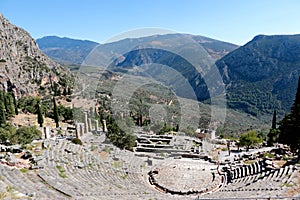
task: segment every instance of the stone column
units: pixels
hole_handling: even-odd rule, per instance
[[[92,131],[92,127],[91,118],[88,118],[88,132],[91,132]]]
[[[102,122],[103,120],[103,132],[107,132],[108,131],[107,128],[106,124],[106,120],[103,119]]]
[[[43,127],[44,131],[44,133],[45,139],[49,139],[50,137],[50,128],[48,127]]]
[[[94,120],[95,124],[95,131],[97,132],[99,129],[98,120]]]
[[[81,124],[77,123],[75,125],[76,130],[75,135],[76,133],[76,138],[80,138],[81,133],[80,132],[80,125]]]
[[[88,131],[88,113],[86,112],[84,112],[84,133],[87,133]]]
[[[76,134],[79,133],[79,123],[75,122],[75,130]]]
[[[211,139],[214,140],[215,138],[215,132],[217,131],[213,130],[211,132]]]
[[[76,138],[80,139],[80,131],[76,131],[75,134],[76,132]]]
[[[80,126],[80,135],[81,137],[84,133],[84,124],[81,123],[79,126]]]

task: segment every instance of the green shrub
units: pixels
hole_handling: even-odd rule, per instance
[[[56,168],[57,168],[59,172],[59,176],[63,178],[67,178],[66,173],[65,175],[65,171],[62,166],[57,165]]]
[[[82,145],[82,141],[78,138],[73,138],[72,141],[72,143]]]
[[[266,157],[270,158],[274,158],[274,155],[270,153],[265,153],[264,155],[263,153],[263,158],[267,158]]]
[[[12,136],[14,140],[17,144],[28,144],[32,142],[32,141],[36,139],[40,139],[42,135],[41,131],[40,131],[34,126],[30,127],[26,127],[24,126],[17,129],[16,134]]]
[[[290,157],[286,155],[284,155],[283,158],[283,160],[288,161],[286,160],[290,160]]]
[[[34,140],[36,139],[40,139],[42,135],[41,131],[37,130],[35,126],[29,127],[24,126],[17,129],[13,126],[11,124],[7,123],[8,124],[3,125],[0,128],[0,143],[2,144],[9,145],[20,144],[23,146],[30,143]]]
[[[114,120],[115,119],[109,119],[107,120],[108,124],[107,126],[108,132],[106,135],[113,144],[121,149],[123,149],[132,150],[133,148],[136,144],[136,137],[132,132],[132,131],[131,127],[127,124],[123,122],[121,122],[117,124]]]
[[[19,170],[23,173],[26,173],[28,170],[24,168],[23,168]]]

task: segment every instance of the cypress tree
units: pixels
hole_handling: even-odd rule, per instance
[[[12,92],[13,101],[15,110],[15,114],[18,115],[18,109],[17,102],[14,92]]]
[[[300,117],[300,77],[299,75],[298,84],[296,95],[295,100],[291,108],[291,113],[298,121]]]
[[[63,95],[66,96],[67,94],[67,90],[65,86],[63,90]]]
[[[43,123],[44,121],[41,107],[40,106],[40,102],[38,102],[37,105],[37,111],[38,125],[39,123],[40,127],[43,127]]]
[[[57,129],[59,126],[59,119],[58,110],[55,99],[53,96],[53,102],[54,108],[53,109],[54,115],[54,119],[56,126]]]
[[[144,107],[143,102],[141,97],[139,98],[138,107],[138,114],[137,112],[138,117],[137,122],[138,126],[143,126],[143,112],[144,108],[142,107]]]
[[[270,128],[275,129],[276,129],[276,110],[274,110],[272,122],[272,127]]]
[[[0,91],[0,124],[6,124],[6,118],[5,114],[6,116],[5,104],[4,95],[2,91]]]
[[[7,95],[5,91],[3,93],[3,97],[5,109],[5,113],[7,116],[8,111],[9,113],[8,104],[9,104],[8,101]]]
[[[53,84],[53,90],[54,96],[60,96],[61,93],[57,83],[55,81]]]
[[[292,151],[295,151],[300,149],[300,77],[299,77],[297,90],[295,100],[291,108],[291,113],[287,114],[279,124],[280,124],[279,129],[280,130],[279,141],[286,144],[290,145]]]
[[[15,115],[15,109],[14,102],[13,98],[12,93],[8,92],[9,93],[5,93],[5,102],[6,114],[10,117]]]
[[[72,88],[68,87],[67,92],[68,95],[71,95],[72,93],[71,89]]]
[[[268,146],[272,146],[276,141],[277,143],[279,132],[279,131],[276,127],[276,110],[274,110],[273,116],[271,129],[270,130],[268,134],[268,138],[267,142]]]

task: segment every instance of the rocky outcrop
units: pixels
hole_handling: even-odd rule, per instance
[[[17,95],[27,94],[28,95],[36,95],[41,92],[45,93],[50,86],[50,79],[55,82],[59,83],[61,86],[62,79],[66,79],[68,71],[50,59],[40,51],[35,41],[28,32],[12,24],[0,14],[0,88],[9,91],[14,90]]]

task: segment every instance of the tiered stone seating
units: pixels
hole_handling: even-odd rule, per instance
[[[53,199],[51,198],[60,199],[67,199],[63,195],[54,190],[49,190],[47,186],[43,183],[35,173],[30,171],[25,172],[21,172],[20,169],[13,168],[5,166],[3,166],[1,170],[1,175],[2,179],[1,180],[2,185],[1,188],[5,189],[7,185],[8,186],[12,187],[16,192],[23,196],[28,198],[33,197],[37,199],[44,199],[48,198]]]
[[[6,191],[6,187],[8,186],[6,182],[5,181],[5,176],[2,175],[2,171],[4,170],[2,165],[0,165],[0,192],[2,193]]]
[[[77,145],[71,144],[66,141],[61,141],[50,151],[46,151],[44,155],[46,158],[40,164],[48,167],[40,170],[39,174],[48,184],[64,193],[77,198],[84,198],[88,197],[90,199],[94,198],[109,199],[117,199],[111,196],[119,196],[123,199],[135,199],[134,196],[139,196],[140,199],[163,196],[160,193],[150,187],[146,180],[146,176],[142,172],[147,170],[143,170],[143,165],[144,161],[138,158],[133,155],[122,151],[123,155],[119,156],[119,162],[123,163],[120,168],[112,166],[113,158],[108,156],[103,162],[98,156],[86,151],[88,150]],[[60,177],[57,166],[61,166],[65,171],[66,178]],[[78,168],[80,162],[82,166]]]
[[[235,197],[239,198],[254,197],[256,198],[270,196],[282,195],[284,189],[288,189],[284,186],[289,184],[294,176],[298,173],[297,170],[293,169],[293,166],[286,166],[278,169],[270,170],[266,170],[265,164],[262,162],[256,162],[248,166],[241,166],[235,169],[231,173],[232,181],[227,183],[222,189],[215,193],[204,195],[204,197],[215,198],[220,198],[218,197],[226,198],[232,197],[233,193]],[[251,173],[251,166],[253,170],[253,173]]]
[[[118,149],[108,144],[104,144],[96,140],[85,142],[83,146],[72,144],[70,141],[64,140],[59,141],[49,141],[49,148],[43,151],[41,157],[44,158],[38,161],[38,165],[44,168],[33,171],[29,171],[23,174],[19,169],[15,169],[8,167],[0,167],[0,192],[8,185],[15,187],[17,191],[24,195],[33,196],[33,199],[99,199],[103,200],[118,199],[126,200],[147,199],[195,199],[197,196],[186,196],[172,195],[155,189],[156,185],[151,185],[148,180],[148,172],[158,166],[172,162],[177,163],[184,160],[175,160],[172,158],[166,158],[163,160],[153,160],[153,166],[147,166],[147,158],[136,157],[132,152]],[[263,162],[259,161],[249,165],[245,165],[237,167],[231,171],[227,171],[227,176],[216,174],[214,180],[211,172],[214,171],[216,166],[208,166],[204,169],[199,169],[204,175],[205,188],[198,185],[199,193],[204,194],[203,198],[219,198],[232,197],[233,191],[235,196],[240,198],[275,194],[280,194],[284,188],[284,183],[288,184],[297,173],[293,168],[288,166],[274,170],[267,170]],[[159,177],[162,184],[171,185],[171,190],[183,190],[183,192],[193,193],[193,189],[181,187],[180,180],[173,180],[171,170],[165,172],[165,176]],[[111,152],[106,155],[99,153],[105,148],[109,148]],[[182,173],[181,178],[187,180],[186,174]],[[198,181],[199,177],[195,179]]]
[[[260,161],[253,163],[249,165],[245,165],[237,167],[233,170],[231,172],[231,180],[242,178],[247,176],[260,173],[265,171],[265,166],[264,162]]]

